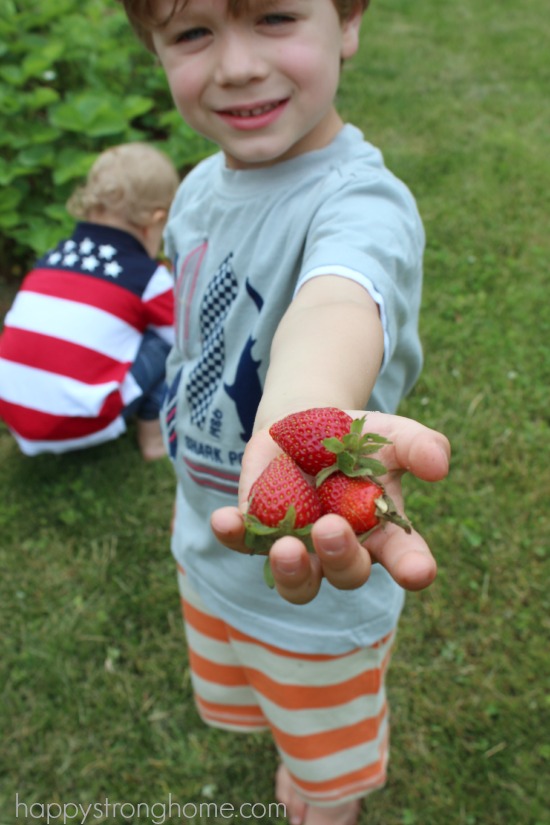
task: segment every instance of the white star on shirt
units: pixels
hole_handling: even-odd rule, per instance
[[[75,253],[71,252],[63,257],[63,264],[66,266],[70,267],[74,266],[77,261],[79,260],[79,256]]]
[[[55,251],[49,255],[47,259],[48,263],[54,265],[58,263],[59,263],[62,258],[62,256],[60,252],[59,251]]]
[[[113,261],[106,264],[104,268],[104,274],[113,278],[117,278],[119,274],[123,271],[122,267],[115,261]]]
[[[99,250],[99,257],[105,260],[111,260],[118,250],[111,245],[100,245]]]
[[[93,272],[100,264],[99,260],[94,256],[89,256],[84,258],[83,258],[81,266],[82,266],[82,270]]]
[[[76,244],[73,240],[70,240],[66,241],[62,249],[66,252],[70,252],[76,248]]]
[[[81,242],[79,247],[79,251],[81,255],[90,255],[95,246],[95,242],[94,244],[88,237]]]

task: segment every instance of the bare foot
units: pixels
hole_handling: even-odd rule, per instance
[[[357,825],[361,804],[359,799],[329,807],[319,807],[305,803],[294,788],[285,765],[280,765],[276,774],[275,791],[276,799],[286,806],[288,822],[292,825]]]
[[[137,418],[137,438],[139,447],[143,458],[147,461],[152,461],[160,459],[166,455],[166,450],[164,445],[159,419],[147,420]]]
[[[277,801],[285,805],[287,818],[290,825],[303,825],[307,811],[308,806],[295,790],[287,770],[283,764],[280,764],[276,774],[275,783],[275,796]]]

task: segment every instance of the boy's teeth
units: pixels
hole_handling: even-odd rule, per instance
[[[263,106],[245,110],[232,110],[231,114],[242,117],[251,117],[258,116],[272,110],[276,107],[276,104],[269,104],[264,106]]]

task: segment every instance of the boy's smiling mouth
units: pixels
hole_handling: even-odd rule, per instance
[[[227,123],[238,128],[259,128],[268,125],[276,119],[286,107],[289,98],[284,98],[270,101],[244,105],[238,105],[217,110],[217,114]]]
[[[237,117],[256,117],[265,114],[274,110],[280,105],[281,101],[276,101],[274,102],[246,107],[237,107],[223,110],[222,114],[228,114]]]

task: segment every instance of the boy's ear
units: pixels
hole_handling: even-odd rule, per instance
[[[345,60],[353,56],[356,52],[359,46],[360,31],[363,14],[363,7],[360,2],[356,2],[354,9],[349,17],[342,22],[342,41],[341,58]]]

